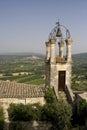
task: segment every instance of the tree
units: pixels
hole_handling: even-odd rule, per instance
[[[47,103],[52,103],[57,102],[57,101],[54,91],[51,87],[47,87],[45,94],[45,96],[44,96]]]

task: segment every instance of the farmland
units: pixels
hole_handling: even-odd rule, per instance
[[[22,83],[35,84],[39,85],[40,84],[44,84],[44,56],[40,56],[39,54],[39,56],[29,55],[0,55],[0,80],[7,80],[14,81]]]

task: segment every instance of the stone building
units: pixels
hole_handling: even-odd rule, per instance
[[[26,104],[30,103],[28,104],[39,103],[42,105],[45,104],[44,96],[45,92],[45,86],[41,85],[43,86],[27,85],[29,84],[19,83],[7,81],[0,81],[0,105],[3,107],[5,115],[5,120],[7,123],[8,119],[8,114],[7,110],[9,106],[11,103],[19,104],[21,103]]]
[[[44,103],[44,100],[45,88],[42,84],[42,86],[30,85],[22,83],[19,83],[7,81],[0,81],[0,102],[7,104],[14,103],[21,103],[25,104],[32,103],[40,102],[43,106]]]
[[[71,39],[69,30],[64,26],[62,24],[61,26],[59,22],[58,22],[56,27],[54,28],[50,34],[49,39],[46,43],[46,57],[45,61],[46,69],[46,86],[50,86],[54,88],[57,98],[59,98],[59,93],[61,92],[65,92],[70,99],[71,100],[73,101],[73,94],[71,90],[71,79],[72,63],[72,56],[71,49],[72,43],[72,39]],[[64,36],[64,30],[66,34]],[[57,46],[58,43],[58,48]],[[65,53],[66,50],[66,55]]]

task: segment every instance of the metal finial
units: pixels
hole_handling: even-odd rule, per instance
[[[60,23],[58,19],[58,22],[55,23],[59,26],[60,26]]]

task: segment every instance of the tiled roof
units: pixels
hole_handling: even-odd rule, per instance
[[[0,81],[0,98],[29,98],[33,97],[31,98],[36,97],[43,97],[45,92],[45,86],[41,85],[43,86],[28,85],[29,84],[19,83],[7,81]]]

